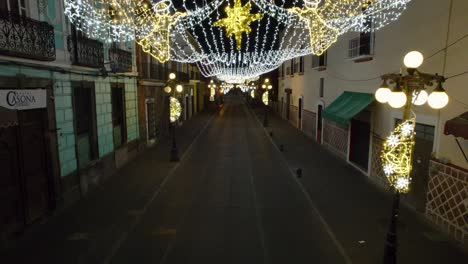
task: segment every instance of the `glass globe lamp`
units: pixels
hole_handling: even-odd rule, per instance
[[[423,55],[418,51],[412,51],[408,53],[407,53],[404,58],[404,65],[408,68],[413,68],[413,69],[417,68],[423,63],[424,59]]]
[[[434,89],[428,98],[428,103],[431,108],[436,109],[440,109],[444,107],[448,104],[449,100],[449,98],[447,94],[440,83],[439,83],[436,89]]]
[[[170,80],[174,80],[176,78],[176,74],[175,73],[171,73],[170,72],[169,77]]]
[[[383,103],[387,103],[389,100],[390,96],[392,92],[388,87],[379,87],[375,93],[375,97],[378,102]]]
[[[164,89],[164,92],[168,94],[170,93],[172,89],[171,88],[170,86],[166,86]]]
[[[179,84],[179,85],[176,86],[176,90],[179,94],[180,93],[183,91],[183,86]]]
[[[412,102],[413,104],[418,106],[423,105],[427,102],[428,98],[428,93],[424,90],[420,90],[419,93],[415,91],[413,92],[412,97]]]
[[[397,89],[390,94],[388,102],[391,107],[394,108],[399,108],[403,107],[406,103],[407,99],[406,95],[401,89]]]

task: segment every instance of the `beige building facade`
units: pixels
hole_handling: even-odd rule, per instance
[[[468,111],[468,15],[468,0],[413,0],[402,15],[399,20],[372,34],[349,33],[343,36],[320,57],[308,56],[285,62],[279,69],[278,105],[274,107],[295,126],[313,139],[322,144],[354,166],[373,181],[384,187],[388,187],[379,159],[383,139],[388,136],[402,116],[402,109],[393,109],[387,104],[382,104],[372,99],[373,95],[382,82],[380,76],[386,73],[397,73],[404,69],[403,58],[406,53],[413,50],[418,50],[426,57],[419,70],[429,73],[442,75],[447,78],[444,87],[450,99],[448,105],[441,110],[431,109],[427,104],[413,107],[417,121],[412,190],[405,199],[410,206],[423,213],[434,223],[449,233],[458,240],[466,244],[468,239],[468,135],[444,133],[449,122]],[[327,108],[336,101],[351,102],[359,97],[364,101],[371,98],[355,115],[344,124],[325,118]],[[433,88],[429,87],[426,92],[431,93]]]

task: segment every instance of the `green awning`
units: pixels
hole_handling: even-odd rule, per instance
[[[362,93],[345,91],[334,101],[330,105],[324,109],[323,118],[333,121],[342,126],[347,126],[349,120],[365,109],[368,105],[372,103],[374,99],[374,95],[367,93]]]

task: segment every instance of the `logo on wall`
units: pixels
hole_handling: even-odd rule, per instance
[[[9,109],[16,110],[20,110],[42,108],[46,108],[46,90],[40,89],[35,90],[0,90],[0,106]]]

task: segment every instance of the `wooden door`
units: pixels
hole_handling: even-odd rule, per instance
[[[322,136],[321,138],[322,130],[322,121],[323,123],[322,117],[322,113],[323,107],[322,105],[318,105],[317,115],[317,119],[316,136],[316,140],[320,145],[322,142]]]
[[[17,134],[18,126],[10,126],[6,127],[0,127],[0,167],[2,171],[0,175],[0,234],[4,233],[8,234],[20,230],[24,224],[22,194],[20,186],[20,177],[18,153]]]
[[[350,150],[349,160],[359,167],[365,171],[369,170],[368,169],[369,158],[370,138],[370,123],[352,118],[351,123]]]
[[[48,163],[47,159],[48,155],[46,148],[46,142],[45,138],[46,130],[46,110],[42,109],[28,110],[18,111],[19,127],[19,143],[20,161],[19,166],[22,171],[22,178],[24,189],[24,194],[26,223],[32,222],[46,213],[48,208],[49,201]]]
[[[299,105],[298,110],[298,127],[301,131],[302,129],[302,107],[303,109],[302,102],[302,98],[299,98],[298,107]]]

